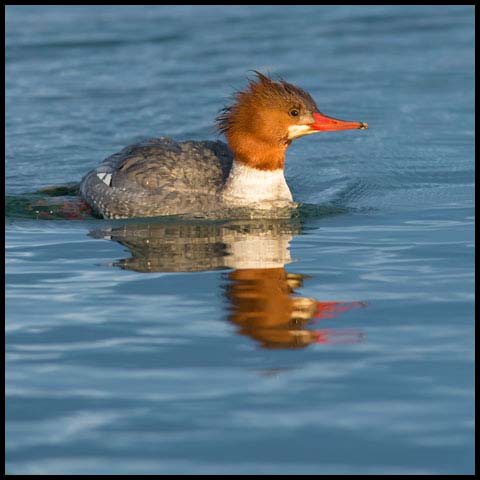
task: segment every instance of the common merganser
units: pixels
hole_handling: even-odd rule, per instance
[[[337,120],[321,113],[312,97],[305,91],[283,80],[276,81],[256,71],[256,78],[249,81],[246,89],[235,94],[233,104],[221,110],[216,120],[217,129],[226,136],[228,146],[222,141],[195,141],[177,142],[168,138],[151,139],[127,147],[110,157],[83,178],[80,185],[81,196],[97,213],[106,218],[121,218],[192,214],[239,207],[267,211],[272,218],[284,207],[295,207],[284,175],[285,153],[292,140],[310,134],[325,131],[369,128],[366,123]]]

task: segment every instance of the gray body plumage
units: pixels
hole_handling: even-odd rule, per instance
[[[208,211],[219,207],[221,200],[221,192],[232,166],[233,156],[227,145],[220,141],[198,141],[176,142],[168,138],[152,138],[130,146],[105,159],[98,167],[87,174],[82,180],[80,186],[81,196],[97,213],[106,218],[123,218],[191,214]]]

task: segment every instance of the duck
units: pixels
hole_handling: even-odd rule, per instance
[[[250,78],[245,88],[234,93],[231,104],[221,109],[216,118],[215,126],[218,132],[225,136],[226,142],[215,140],[178,142],[168,137],[150,138],[129,146],[108,157],[97,167],[84,175],[79,187],[81,197],[97,215],[109,219],[116,219],[178,215],[192,215],[196,217],[240,209],[244,211],[261,212],[263,216],[274,218],[284,216],[284,212],[299,206],[294,201],[284,175],[287,148],[293,140],[319,132],[369,128],[365,122],[339,120],[323,114],[310,94],[304,90],[280,78],[276,80],[258,71],[254,71],[254,78]]]

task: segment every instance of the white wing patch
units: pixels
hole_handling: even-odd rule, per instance
[[[99,172],[101,173],[97,173],[97,177],[104,182],[107,186],[111,186],[111,181],[112,175],[111,173]]]

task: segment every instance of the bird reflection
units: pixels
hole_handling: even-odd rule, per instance
[[[307,275],[285,271],[285,265],[291,261],[289,246],[294,234],[301,233],[300,220],[286,219],[282,220],[252,220],[212,223],[199,222],[165,223],[130,223],[100,231],[91,232],[92,236],[116,241],[128,248],[132,255],[115,263],[119,268],[143,272],[189,272],[231,268],[224,276],[223,292],[228,303],[229,321],[236,325],[238,333],[254,339],[261,347],[282,349],[303,348],[314,343],[330,344],[362,342],[363,336],[360,331],[349,329],[312,329],[311,327],[323,319],[331,319],[348,310],[367,306],[362,302],[319,301],[313,298],[297,296],[296,290],[302,287]]]
[[[230,320],[239,327],[238,332],[256,339],[264,348],[302,348],[314,343],[332,344],[337,343],[359,343],[363,335],[357,331],[332,329],[312,330],[305,328],[314,322],[314,319],[333,318],[340,313],[352,308],[366,306],[361,302],[321,302],[312,298],[295,296],[295,289],[302,286],[305,275],[285,271],[284,267],[278,268],[260,269],[256,268],[235,270],[227,274],[230,282],[226,287],[226,295],[230,302]]]

